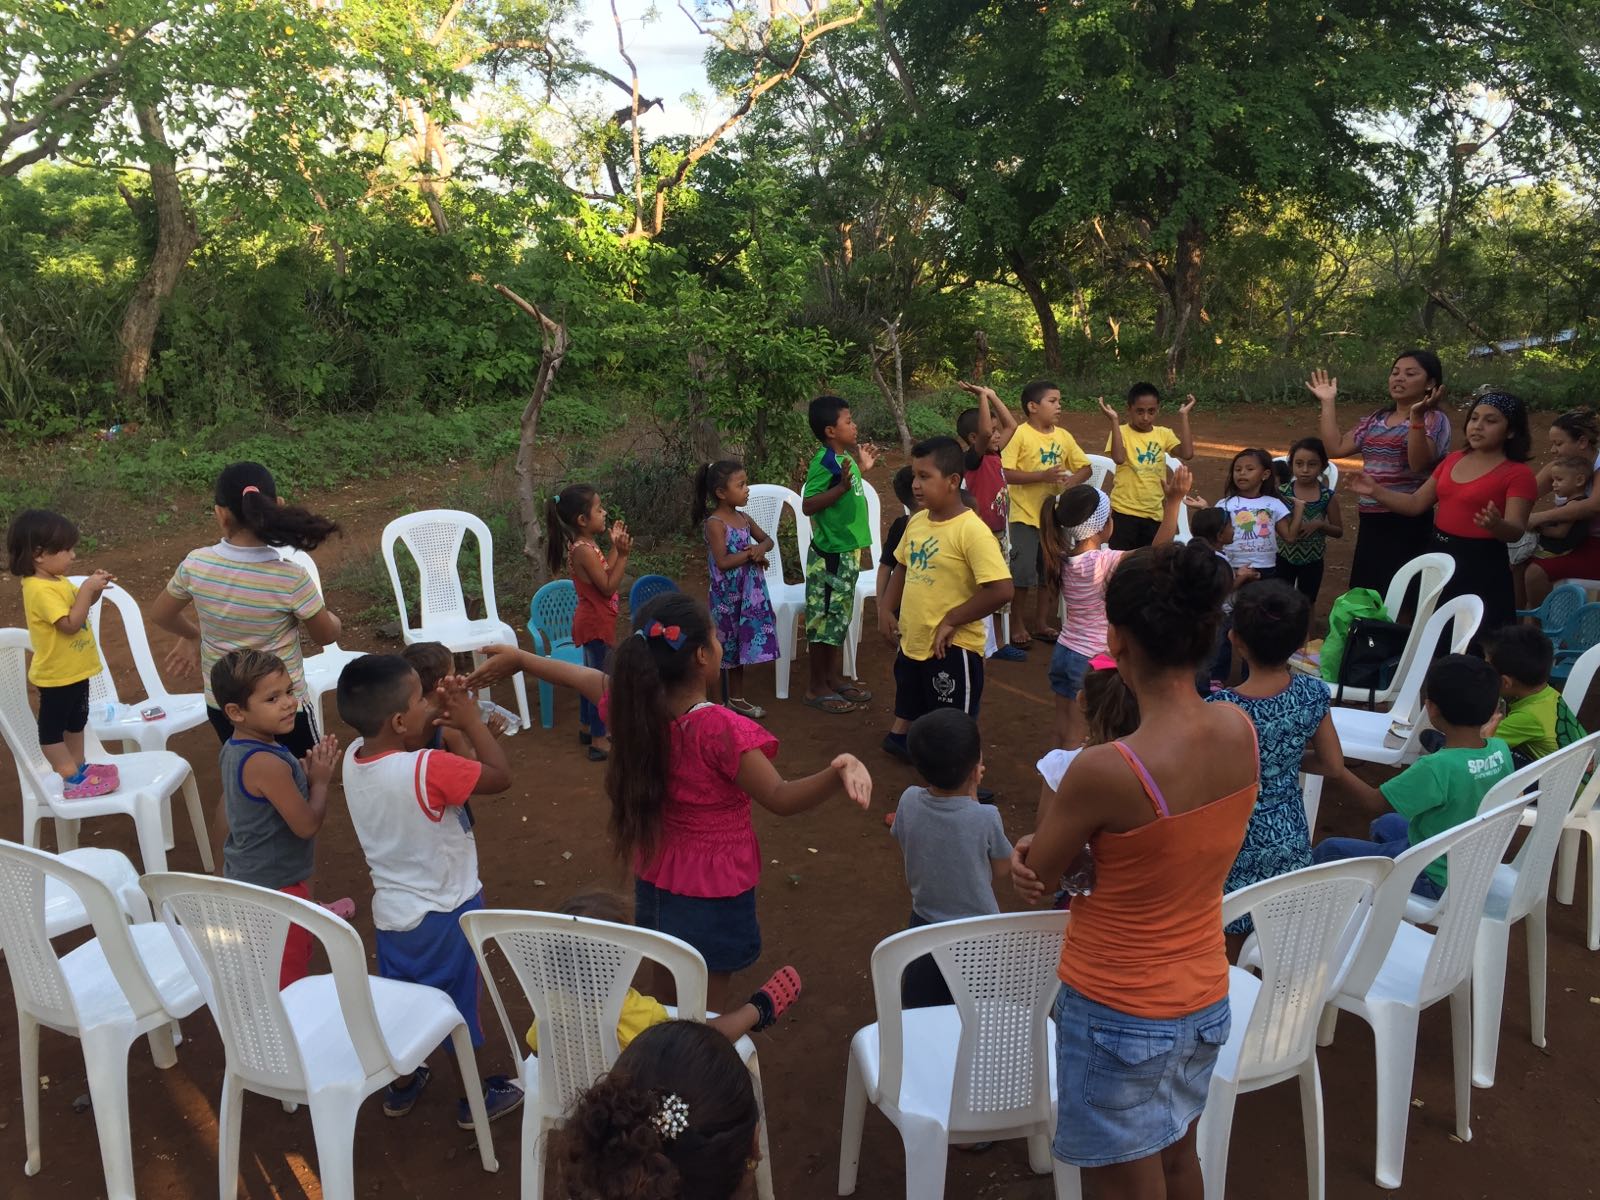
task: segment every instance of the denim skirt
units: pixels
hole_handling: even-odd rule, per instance
[[[755,888],[734,896],[715,898],[690,897],[668,891],[635,877],[635,924],[677,937],[693,946],[705,959],[708,971],[714,973],[734,973],[752,965],[760,958],[761,938],[757,918]]]
[[[1157,1153],[1181,1140],[1205,1106],[1211,1075],[1231,1023],[1227,997],[1192,1014],[1170,1019],[1152,1019],[1134,1016],[1097,1003],[1064,985],[1056,1002],[1058,1115],[1052,1149],[1056,1159],[1080,1167],[1099,1167],[1138,1160]]]

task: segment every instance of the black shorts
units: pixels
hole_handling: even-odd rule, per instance
[[[1112,519],[1113,531],[1108,547],[1117,550],[1131,551],[1152,545],[1161,525],[1161,521],[1114,511]]]
[[[911,721],[940,707],[959,708],[977,720],[984,683],[984,659],[980,653],[951,646],[943,658],[912,660],[902,652],[897,653],[893,670],[896,687],[894,714],[897,719]]]
[[[87,726],[89,711],[89,681],[86,679],[73,684],[53,687],[39,687],[38,731],[40,744],[45,746],[61,744],[66,733],[80,734]]]

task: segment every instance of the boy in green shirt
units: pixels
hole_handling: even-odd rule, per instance
[[[1527,624],[1504,626],[1488,639],[1486,650],[1489,663],[1499,673],[1501,695],[1508,707],[1495,729],[1495,734],[1511,748],[1517,767],[1525,766],[1583,737],[1585,733],[1557,690],[1548,683],[1555,651],[1550,640],[1539,628]]]
[[[1514,771],[1510,749],[1500,737],[1483,737],[1481,728],[1494,717],[1499,697],[1499,680],[1491,664],[1469,655],[1447,655],[1433,662],[1423,684],[1427,715],[1434,728],[1445,736],[1442,749],[1424,756],[1376,790],[1347,773],[1346,790],[1360,797],[1370,809],[1392,808],[1371,823],[1370,840],[1342,837],[1327,838],[1312,849],[1315,863],[1367,856],[1399,857],[1407,848],[1474,818],[1488,790]],[[1431,900],[1442,896],[1447,883],[1447,858],[1435,859],[1417,878],[1411,890],[1417,895]]]
[[[829,713],[846,714],[872,698],[871,693],[840,677],[840,651],[853,617],[861,550],[872,544],[862,471],[871,469],[876,461],[873,447],[857,443],[857,429],[847,402],[839,397],[826,395],[814,399],[809,406],[809,423],[821,446],[810,461],[803,487],[802,510],[811,522],[811,538],[806,561],[806,633],[808,645],[809,677],[804,703]],[[853,451],[859,459],[859,468],[849,455]]]

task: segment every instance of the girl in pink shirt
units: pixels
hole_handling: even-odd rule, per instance
[[[702,953],[709,971],[708,1007],[725,1012],[733,974],[754,964],[762,947],[754,898],[762,860],[752,820],[752,801],[783,817],[804,812],[841,793],[864,809],[870,801],[871,781],[865,766],[852,754],[840,754],[824,769],[799,780],[784,780],[773,765],[778,742],[763,726],[707,698],[720,684],[722,649],[704,602],[681,593],[667,593],[646,604],[634,618],[634,630],[614,651],[610,680],[600,671],[522,652],[511,646],[485,647],[486,662],[471,678],[470,687],[485,686],[521,670],[542,680],[579,691],[600,705],[614,744],[605,782],[611,805],[609,828],[617,854],[632,864],[636,880],[635,924],[681,938]],[[666,1001],[674,994],[670,974],[657,970],[651,993]]]

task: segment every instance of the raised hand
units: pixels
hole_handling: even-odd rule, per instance
[[[838,773],[842,785],[849,799],[864,811],[870,804],[872,786],[869,772],[863,763],[853,755],[845,753],[834,758],[830,765]]]
[[[1098,396],[1097,401],[1098,407],[1103,414],[1110,418],[1113,424],[1120,424],[1123,416],[1112,406],[1108,404],[1103,396]]]
[[[321,738],[301,760],[309,784],[313,786],[330,782],[337,768],[339,744],[336,737],[330,734]]]
[[[1163,482],[1163,493],[1166,498],[1183,497],[1187,503],[1189,489],[1192,487],[1193,478],[1191,469],[1186,465],[1179,465],[1176,469],[1169,471]]]
[[[1184,505],[1192,510],[1199,510],[1209,507],[1208,502],[1201,496],[1197,494],[1185,495],[1183,502]]]
[[[1409,412],[1411,420],[1420,420],[1429,412],[1439,407],[1443,401],[1446,393],[1443,384],[1436,384],[1429,387],[1422,399],[1412,405]]]
[[[998,396],[992,389],[986,386],[965,381],[957,381],[957,386],[965,392],[981,399],[987,397],[998,402]]]
[[[455,675],[442,678],[435,694],[435,700],[439,711],[433,723],[437,725],[443,725],[460,730],[481,722],[482,716],[475,696],[468,686],[468,678]]]
[[[857,445],[857,458],[863,471],[871,470],[877,462],[878,449],[871,442]]]
[[[1312,372],[1311,378],[1307,381],[1306,386],[1321,403],[1331,403],[1336,399],[1338,388],[1338,382],[1336,378],[1330,377],[1325,369],[1318,368]]]
[[[1191,393],[1186,395],[1185,403],[1179,407],[1179,412],[1180,416],[1188,416],[1194,408],[1197,402],[1197,398]]]
[[[466,686],[475,691],[511,677],[520,671],[520,650],[514,645],[495,644],[483,647],[479,652],[487,660],[472,672],[466,681]]]

